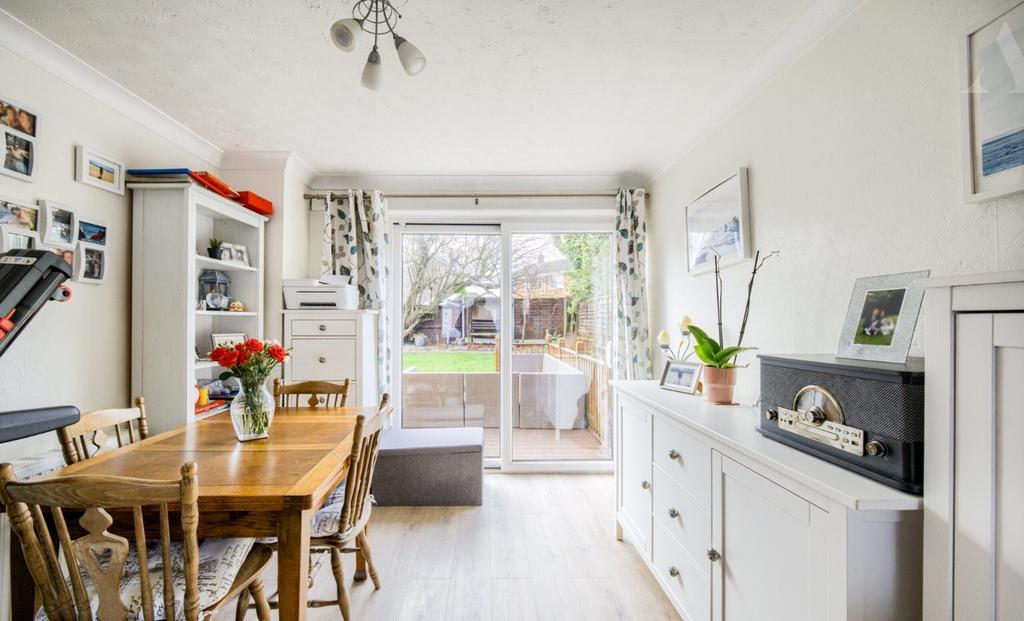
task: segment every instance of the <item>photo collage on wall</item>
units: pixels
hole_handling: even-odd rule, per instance
[[[35,162],[37,157],[35,140],[37,135],[38,125],[37,114],[0,94],[0,134],[4,148],[4,154],[0,168],[0,173],[26,181],[31,182],[35,171]]]

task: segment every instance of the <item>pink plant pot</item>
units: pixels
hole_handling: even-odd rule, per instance
[[[736,368],[717,368],[705,366],[703,370],[703,388],[704,398],[707,402],[715,404],[732,404],[736,378]]]

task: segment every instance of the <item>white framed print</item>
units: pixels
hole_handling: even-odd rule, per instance
[[[107,240],[107,226],[105,222],[97,219],[86,217],[79,217],[77,223],[77,236],[76,240],[97,245],[106,246]]]
[[[246,266],[250,266],[248,253],[247,251],[247,247],[239,244],[233,244],[233,262],[242,264]]]
[[[43,243],[60,247],[73,247],[76,242],[77,219],[74,212],[68,206],[51,201],[41,200],[39,202],[41,219],[40,230]]]
[[[125,194],[125,173],[126,169],[124,164],[113,159],[98,153],[87,147],[80,145],[76,145],[76,171],[75,178],[78,182],[121,195]]]
[[[706,272],[713,269],[715,255],[720,258],[719,266],[723,266],[739,262],[750,257],[748,168],[739,168],[737,172],[702,194],[685,208],[686,228],[687,266],[691,274]]]
[[[37,232],[24,227],[10,224],[0,224],[0,252],[5,252],[16,249],[38,249],[40,246],[40,241]]]
[[[703,365],[699,363],[677,360],[671,360],[666,363],[659,386],[664,389],[689,394],[695,394]]]
[[[39,207],[34,205],[23,203],[15,199],[0,197],[0,225],[8,225],[17,226],[38,232],[40,224],[39,219]]]
[[[0,173],[28,182],[32,182],[35,170],[36,153],[34,140],[20,133],[5,126],[0,126],[0,141],[4,146],[4,152],[3,157],[0,161]]]
[[[106,275],[106,251],[104,247],[79,241],[74,257],[75,263],[75,278],[77,282],[98,284],[104,282]]]
[[[965,32],[961,44],[961,105],[962,113],[964,198],[966,202],[976,203],[1024,191],[1024,54],[1024,0],[1014,0],[993,17]]]
[[[44,247],[44,249],[48,250],[61,257],[71,268],[73,273],[77,262],[75,262],[76,249],[74,248]]]
[[[235,245],[228,243],[224,242],[221,246],[222,251],[221,254],[221,260],[228,262],[235,262]]]

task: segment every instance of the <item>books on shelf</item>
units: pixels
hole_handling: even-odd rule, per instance
[[[201,406],[199,405],[195,405],[195,415],[199,415],[211,412],[223,408],[227,405],[227,401],[218,399],[219,400],[211,400],[205,405]]]

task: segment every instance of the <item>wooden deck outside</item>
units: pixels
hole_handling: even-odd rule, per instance
[[[611,458],[610,447],[601,445],[600,440],[589,430],[562,430],[557,437],[554,429],[513,429],[513,460],[599,460]],[[485,431],[485,457],[500,457],[500,430],[488,427]]]

